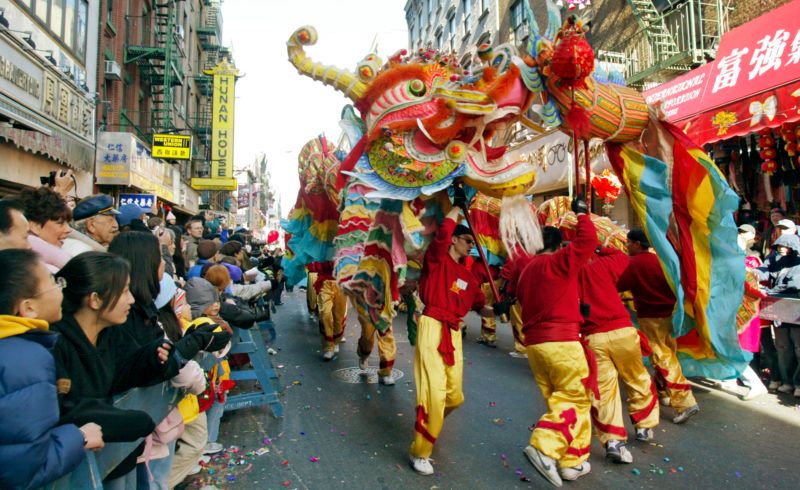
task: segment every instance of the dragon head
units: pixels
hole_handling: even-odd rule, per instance
[[[297,30],[287,43],[290,61],[304,74],[338,89],[354,101],[365,125],[364,151],[368,156],[368,166],[356,169],[356,175],[380,194],[406,200],[425,194],[430,194],[450,185],[455,178],[463,177],[472,185],[488,195],[500,196],[524,192],[533,184],[534,174],[527,161],[505,161],[506,148],[489,146],[497,132],[508,129],[531,104],[531,93],[522,80],[514,48],[507,45],[480,51],[484,66],[474,73],[463,70],[453,55],[423,48],[411,54],[401,51],[390,57],[385,65],[374,53],[365,57],[353,72],[312,62],[305,54],[303,46],[315,44],[317,36],[313,28],[306,26]]]

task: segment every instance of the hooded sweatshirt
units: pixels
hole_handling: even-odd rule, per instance
[[[58,425],[59,413],[55,383],[55,369],[53,357],[49,351],[57,341],[58,335],[48,331],[48,325],[45,321],[0,314],[0,433],[0,488],[36,488],[52,482],[74,470],[85,456],[83,436],[78,427],[72,424]]]
[[[776,253],[769,256],[762,267],[755,269],[761,281],[768,281],[769,286],[766,292],[771,295],[797,295],[800,290],[800,238],[796,235],[781,235],[773,243],[774,250],[781,246],[791,249],[786,257]]]

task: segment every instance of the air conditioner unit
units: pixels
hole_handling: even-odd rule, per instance
[[[105,60],[105,79],[112,80],[121,80],[121,68],[119,64],[115,61],[111,60]]]
[[[184,40],[185,36],[184,26],[179,24],[175,26],[175,33],[178,38],[182,40]]]

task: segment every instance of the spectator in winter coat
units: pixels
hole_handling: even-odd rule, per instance
[[[61,319],[61,303],[63,283],[55,281],[33,251],[16,249],[0,251],[0,359],[0,488],[36,488],[47,484],[70,472],[84,459],[85,449],[99,449],[103,447],[102,431],[98,425],[91,423],[78,427],[73,424],[56,425],[59,417],[55,383],[55,370],[53,358],[49,351],[57,341],[58,335],[48,331],[50,323]]]
[[[65,200],[56,192],[44,186],[36,189],[23,191],[18,198],[25,209],[25,217],[29,220],[30,234],[28,238],[30,245],[42,258],[51,272],[57,272],[71,257],[62,247],[70,232],[68,222],[72,217],[72,212]]]

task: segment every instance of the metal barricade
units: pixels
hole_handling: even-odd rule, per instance
[[[225,412],[268,404],[275,417],[283,417],[283,409],[278,396],[280,389],[278,376],[267,353],[267,349],[259,328],[243,329],[234,328],[234,339],[230,354],[247,354],[253,367],[252,369],[246,369],[232,370],[230,377],[233,381],[256,380],[259,384],[254,391],[228,396],[224,408]]]
[[[783,323],[800,324],[800,298],[793,296],[769,296],[761,300],[760,318],[766,320],[775,321]]]

